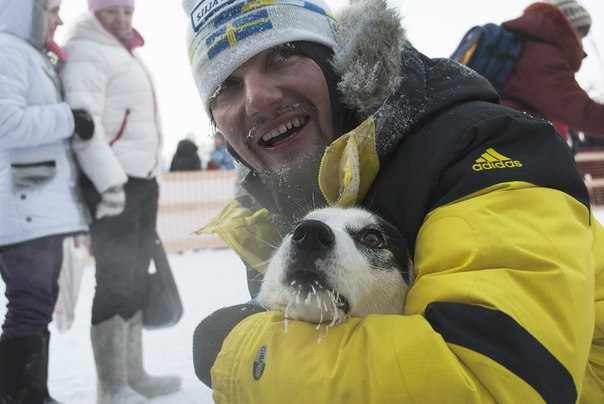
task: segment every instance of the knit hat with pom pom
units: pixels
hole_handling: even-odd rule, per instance
[[[564,13],[574,30],[582,35],[586,35],[589,31],[592,21],[591,17],[588,11],[575,0],[546,0],[545,2],[555,6]]]

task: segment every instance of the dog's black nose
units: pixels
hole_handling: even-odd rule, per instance
[[[301,249],[310,250],[319,250],[331,248],[336,240],[333,232],[328,225],[323,222],[315,220],[305,220],[296,227],[292,235],[292,243]]]

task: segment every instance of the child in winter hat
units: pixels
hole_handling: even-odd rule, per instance
[[[546,0],[545,2],[555,6],[564,13],[574,30],[582,37],[586,36],[590,29],[592,21],[591,17],[588,11],[575,0]]]
[[[118,6],[126,6],[134,9],[135,1],[133,0],[88,0],[89,10],[95,12],[102,10],[109,7]]]
[[[337,41],[338,23],[323,0],[283,0],[261,1],[237,0],[231,2],[211,0],[183,0],[183,6],[190,19],[187,37],[189,48],[189,56],[194,78],[207,113],[210,114],[209,106],[212,95],[218,87],[235,69],[255,55],[267,49],[282,44],[299,41],[305,41],[322,45],[333,50]]]

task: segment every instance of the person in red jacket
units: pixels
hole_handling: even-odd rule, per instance
[[[585,54],[581,40],[589,33],[592,20],[587,10],[574,0],[549,0],[530,4],[519,18],[502,23],[502,25],[524,39],[523,51],[502,91],[502,100],[505,105],[554,122],[560,126],[564,126],[594,135],[604,137],[604,105],[592,100],[575,79],[575,74],[580,68]]]

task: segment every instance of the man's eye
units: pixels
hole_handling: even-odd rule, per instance
[[[290,45],[286,45],[277,47],[273,50],[272,55],[272,61],[276,63],[281,62],[287,60],[292,57],[300,54],[299,51]]]
[[[229,89],[233,87],[237,83],[235,79],[230,78],[228,78],[220,84],[212,95],[211,94],[210,100],[216,99],[219,95],[225,92]]]

